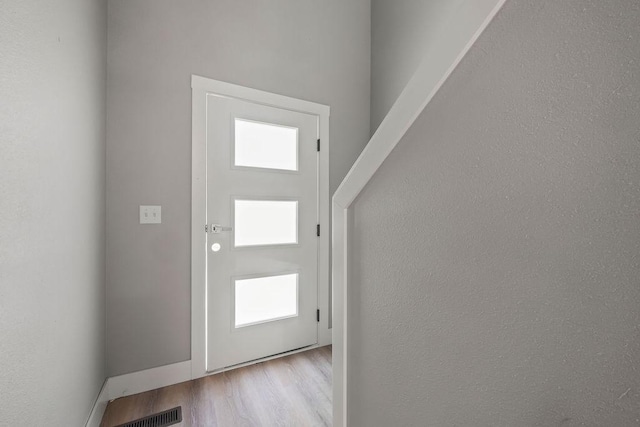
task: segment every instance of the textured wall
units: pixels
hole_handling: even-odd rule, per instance
[[[331,190],[335,189],[369,138],[370,5],[368,0],[289,1],[173,0],[109,0],[107,190],[107,312],[108,372],[114,375],[190,359],[190,242],[191,172],[191,73],[329,105],[331,109]],[[163,208],[161,226],[139,226],[137,209],[139,204],[160,204]]]
[[[104,347],[104,257],[106,18],[106,3],[102,0],[0,0],[0,426],[83,426],[105,378]]]
[[[640,5],[634,0],[601,1],[597,0],[536,1],[510,0],[373,178],[355,204],[352,267],[349,370],[350,426],[628,426],[640,423],[640,90]]]

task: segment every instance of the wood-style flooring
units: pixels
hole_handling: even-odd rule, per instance
[[[193,427],[280,426],[330,426],[332,410],[331,392],[332,384],[331,347],[327,346],[183,383],[135,395],[117,399],[109,403],[102,421],[101,427],[111,427],[178,406],[182,406],[183,421],[175,426]]]

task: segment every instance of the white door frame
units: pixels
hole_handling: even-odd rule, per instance
[[[229,97],[278,108],[319,116],[319,132],[321,143],[318,172],[319,178],[319,217],[321,228],[318,252],[318,306],[321,314],[318,326],[318,346],[332,344],[332,334],[328,317],[330,289],[329,255],[330,235],[329,227],[330,209],[329,178],[329,120],[330,110],[328,106],[227,83],[199,76],[192,75],[191,85],[192,89],[192,186],[191,259],[191,366],[193,379],[209,375],[206,371],[206,258],[207,254],[205,225],[207,221],[206,216],[206,167],[207,163],[206,138],[206,110],[207,94],[213,94]]]

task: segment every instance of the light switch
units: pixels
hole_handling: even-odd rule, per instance
[[[161,224],[161,206],[144,206],[140,205],[140,224]]]

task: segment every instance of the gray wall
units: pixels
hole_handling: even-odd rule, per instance
[[[492,7],[491,2],[474,0],[371,0],[371,134],[373,134],[413,75],[423,59],[429,60],[430,53],[436,46],[441,47],[451,42],[448,35],[452,27],[456,27],[456,19],[466,13],[464,9]],[[464,32],[466,28],[460,28],[460,32]],[[483,15],[488,15],[489,10]]]
[[[106,18],[106,3],[101,0],[58,0],[52,1],[0,0],[0,386],[1,426],[83,426],[105,378],[104,339],[104,257]]]
[[[597,1],[510,0],[373,178],[355,204],[352,267],[349,370],[350,426],[623,426],[636,425],[640,416],[640,82],[640,9],[636,0]]]
[[[215,0],[109,0],[107,190],[107,312],[108,373],[114,375],[190,359],[190,235],[191,177],[191,100],[190,75],[194,74],[331,105],[331,190],[334,191],[367,141],[369,131],[370,5],[368,0],[300,0],[250,1]],[[139,204],[161,204],[163,223],[159,226],[140,226],[137,221]]]

